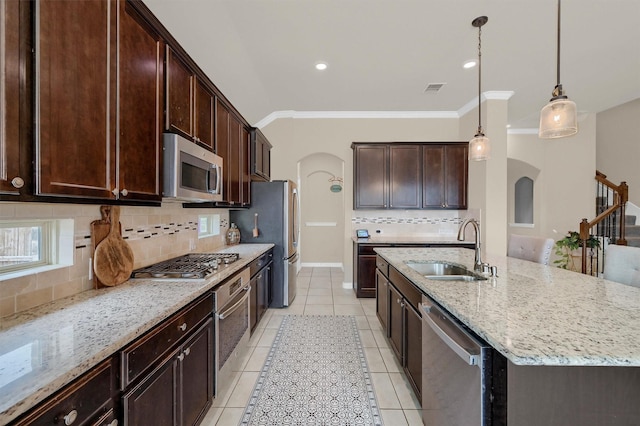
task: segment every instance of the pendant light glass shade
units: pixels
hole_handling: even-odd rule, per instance
[[[469,160],[478,161],[484,161],[490,159],[491,149],[489,138],[487,138],[483,133],[479,133],[474,136],[470,141],[469,150]]]
[[[560,55],[561,15],[561,0],[557,1],[557,83],[552,93],[552,97],[549,103],[543,107],[540,114],[539,137],[545,139],[566,137],[578,133],[577,118],[577,108],[575,102],[571,101],[564,93],[560,79]]]
[[[540,114],[539,137],[545,139],[566,137],[576,134],[578,130],[577,121],[577,109],[576,104],[565,96],[551,99],[549,103],[543,107]]]

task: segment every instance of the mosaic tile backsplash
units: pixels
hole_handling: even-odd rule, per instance
[[[98,205],[89,205],[0,202],[0,220],[23,219],[74,219],[74,236],[73,265],[13,278],[0,279],[0,318],[21,311],[93,288],[94,283],[90,274],[90,263],[92,252],[90,225],[92,221],[100,219],[100,210]],[[183,209],[181,204],[166,203],[159,207],[144,207],[122,206],[120,220],[123,238],[128,242],[134,253],[134,269],[191,252],[209,252],[219,250],[225,246],[224,236],[229,225],[229,215],[227,209]],[[220,235],[198,239],[198,218],[199,214],[220,214]]]
[[[468,217],[479,218],[478,211],[471,209],[458,211],[422,210],[404,210],[392,211],[388,210],[376,211],[354,211],[351,220],[351,227],[354,235],[356,229],[367,229],[370,234],[379,234],[387,236],[405,236],[456,235],[460,224]]]

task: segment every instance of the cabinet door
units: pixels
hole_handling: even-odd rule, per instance
[[[468,167],[468,145],[463,144],[459,145],[450,145],[445,147],[444,173],[445,188],[444,190],[446,207],[452,209],[467,209],[467,203]]]
[[[250,280],[250,284],[251,290],[249,302],[249,315],[250,319],[249,323],[252,334],[257,325],[258,321],[258,295],[259,291],[258,286],[259,286],[258,279],[258,274]]]
[[[228,108],[218,99],[216,99],[216,152],[223,160],[223,200],[227,201],[229,198],[229,193],[228,170],[230,165],[229,158],[229,118],[230,114]]]
[[[166,100],[167,106],[166,115],[166,129],[172,131],[177,131],[189,137],[193,136],[192,111],[192,106],[193,74],[186,63],[177,55],[171,47],[167,47],[166,63],[167,75]]]
[[[116,19],[109,20],[109,16],[116,16],[115,3],[102,0],[87,0],[83,1],[40,1],[36,3],[37,20],[36,36],[39,47],[36,57],[36,73],[38,116],[36,132],[36,194],[107,198],[113,198],[111,191],[115,186],[115,161],[109,161],[115,157],[115,132],[115,121],[116,91],[110,89],[116,87],[116,59],[115,38],[117,34]]]
[[[421,146],[417,145],[391,145],[389,152],[390,163],[389,170],[390,175],[389,184],[389,208],[397,208],[401,209],[416,208],[422,208],[422,176],[421,169],[422,163],[421,154]]]
[[[241,201],[242,205],[250,205],[250,194],[251,172],[251,142],[249,130],[242,126],[241,129],[241,146],[242,150],[241,155]]]
[[[177,386],[179,378],[179,366],[178,355],[182,352],[180,347],[170,354],[168,358],[161,365],[123,396],[124,420],[124,425],[139,425],[174,426],[178,424],[178,415],[180,408],[178,404]]]
[[[376,269],[376,314],[381,324],[384,334],[388,336],[388,328],[389,302],[389,298],[388,291],[389,283],[385,276],[380,271]]]
[[[403,354],[403,332],[404,328],[403,324],[404,310],[404,302],[401,294],[391,283],[388,287],[389,293],[388,335],[392,349],[401,363],[401,365],[404,365]]]
[[[389,150],[388,145],[382,144],[372,144],[370,145],[358,145],[355,147],[354,164],[355,181],[354,190],[354,203],[355,209],[383,209],[388,207],[388,198],[389,194],[388,183],[388,156]]]
[[[423,146],[423,208],[445,208],[445,197],[444,190],[445,186],[444,177],[444,146],[441,145]]]
[[[209,90],[201,79],[196,78],[194,106],[195,110],[195,137],[196,141],[201,143],[210,149],[214,151],[214,118],[215,96]]]
[[[269,276],[271,268],[267,267],[260,272],[257,277],[257,307],[258,323],[266,312],[268,308],[269,304]]]
[[[405,340],[404,355],[404,370],[417,396],[419,401],[421,401],[422,378],[422,321],[418,312],[406,303],[405,306],[405,325],[404,336]]]
[[[226,200],[232,204],[241,204],[242,184],[242,126],[239,120],[233,114],[229,114],[229,141],[228,162],[224,163],[227,169],[228,186],[229,190]]]
[[[27,179],[27,176],[20,176],[19,165],[20,161],[19,150],[19,116],[20,96],[19,92],[20,70],[19,34],[20,26],[20,5],[18,0],[4,0],[0,4],[0,40],[5,41],[0,43],[0,187],[0,193],[18,194],[20,183],[16,181],[16,187],[12,183],[13,178]]]
[[[161,169],[162,147],[161,136],[162,132],[163,96],[163,61],[164,45],[159,35],[143,19],[128,2],[120,1],[119,5],[120,9],[120,35],[118,44],[119,54],[119,73],[118,96],[119,103],[118,168],[118,180],[119,198],[129,200],[161,200]]]
[[[180,372],[181,404],[181,425],[194,425],[199,422],[211,404],[213,397],[213,323],[211,317],[182,347],[182,355],[179,359]]]
[[[376,297],[376,255],[358,255],[358,264],[356,292],[357,297]]]

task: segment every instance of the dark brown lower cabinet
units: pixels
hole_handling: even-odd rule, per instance
[[[378,257],[376,275],[376,281],[378,290],[376,300],[377,314],[384,332],[388,338],[391,347],[402,367],[417,397],[421,402],[422,380],[422,321],[419,309],[419,304],[421,300],[421,294],[418,289],[405,278],[394,268],[386,263],[382,258]],[[388,268],[388,280],[384,273],[384,268]]]
[[[105,360],[88,373],[54,395],[45,402],[15,422],[10,424],[15,426],[38,425],[56,425],[73,424],[110,425],[117,419],[115,398],[117,394],[116,373],[118,366],[115,358]]]
[[[273,250],[269,250],[250,264],[250,268],[252,277],[250,283],[251,288],[250,303],[250,328],[252,334],[255,329],[266,312],[272,300]]]
[[[174,349],[157,368],[152,371],[123,396],[124,424],[135,425],[152,424],[158,426],[193,425],[199,422],[211,405],[213,394],[213,320],[209,317],[185,342]]]

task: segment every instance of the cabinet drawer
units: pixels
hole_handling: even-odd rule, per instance
[[[250,274],[252,278],[264,267],[270,262],[272,261],[273,256],[273,252],[274,251],[270,250],[251,262],[250,265]]]
[[[389,280],[399,291],[403,296],[412,306],[417,312],[420,312],[419,305],[421,301],[421,292],[406,278],[398,271],[393,267],[393,266],[389,266]]]
[[[115,368],[113,360],[109,359],[100,364],[88,373],[64,389],[16,423],[15,426],[30,425],[54,425],[75,424],[79,425],[87,423],[100,424],[97,420],[104,418],[108,410],[113,407],[112,395],[115,391]]]
[[[384,275],[386,277],[390,276],[389,275],[389,265],[384,259],[379,256],[377,256],[376,261],[376,268],[381,271]]]
[[[208,294],[180,311],[160,325],[122,351],[122,390],[126,387],[156,362],[168,351],[185,336],[194,329],[206,318],[212,315],[213,309],[213,297]]]

